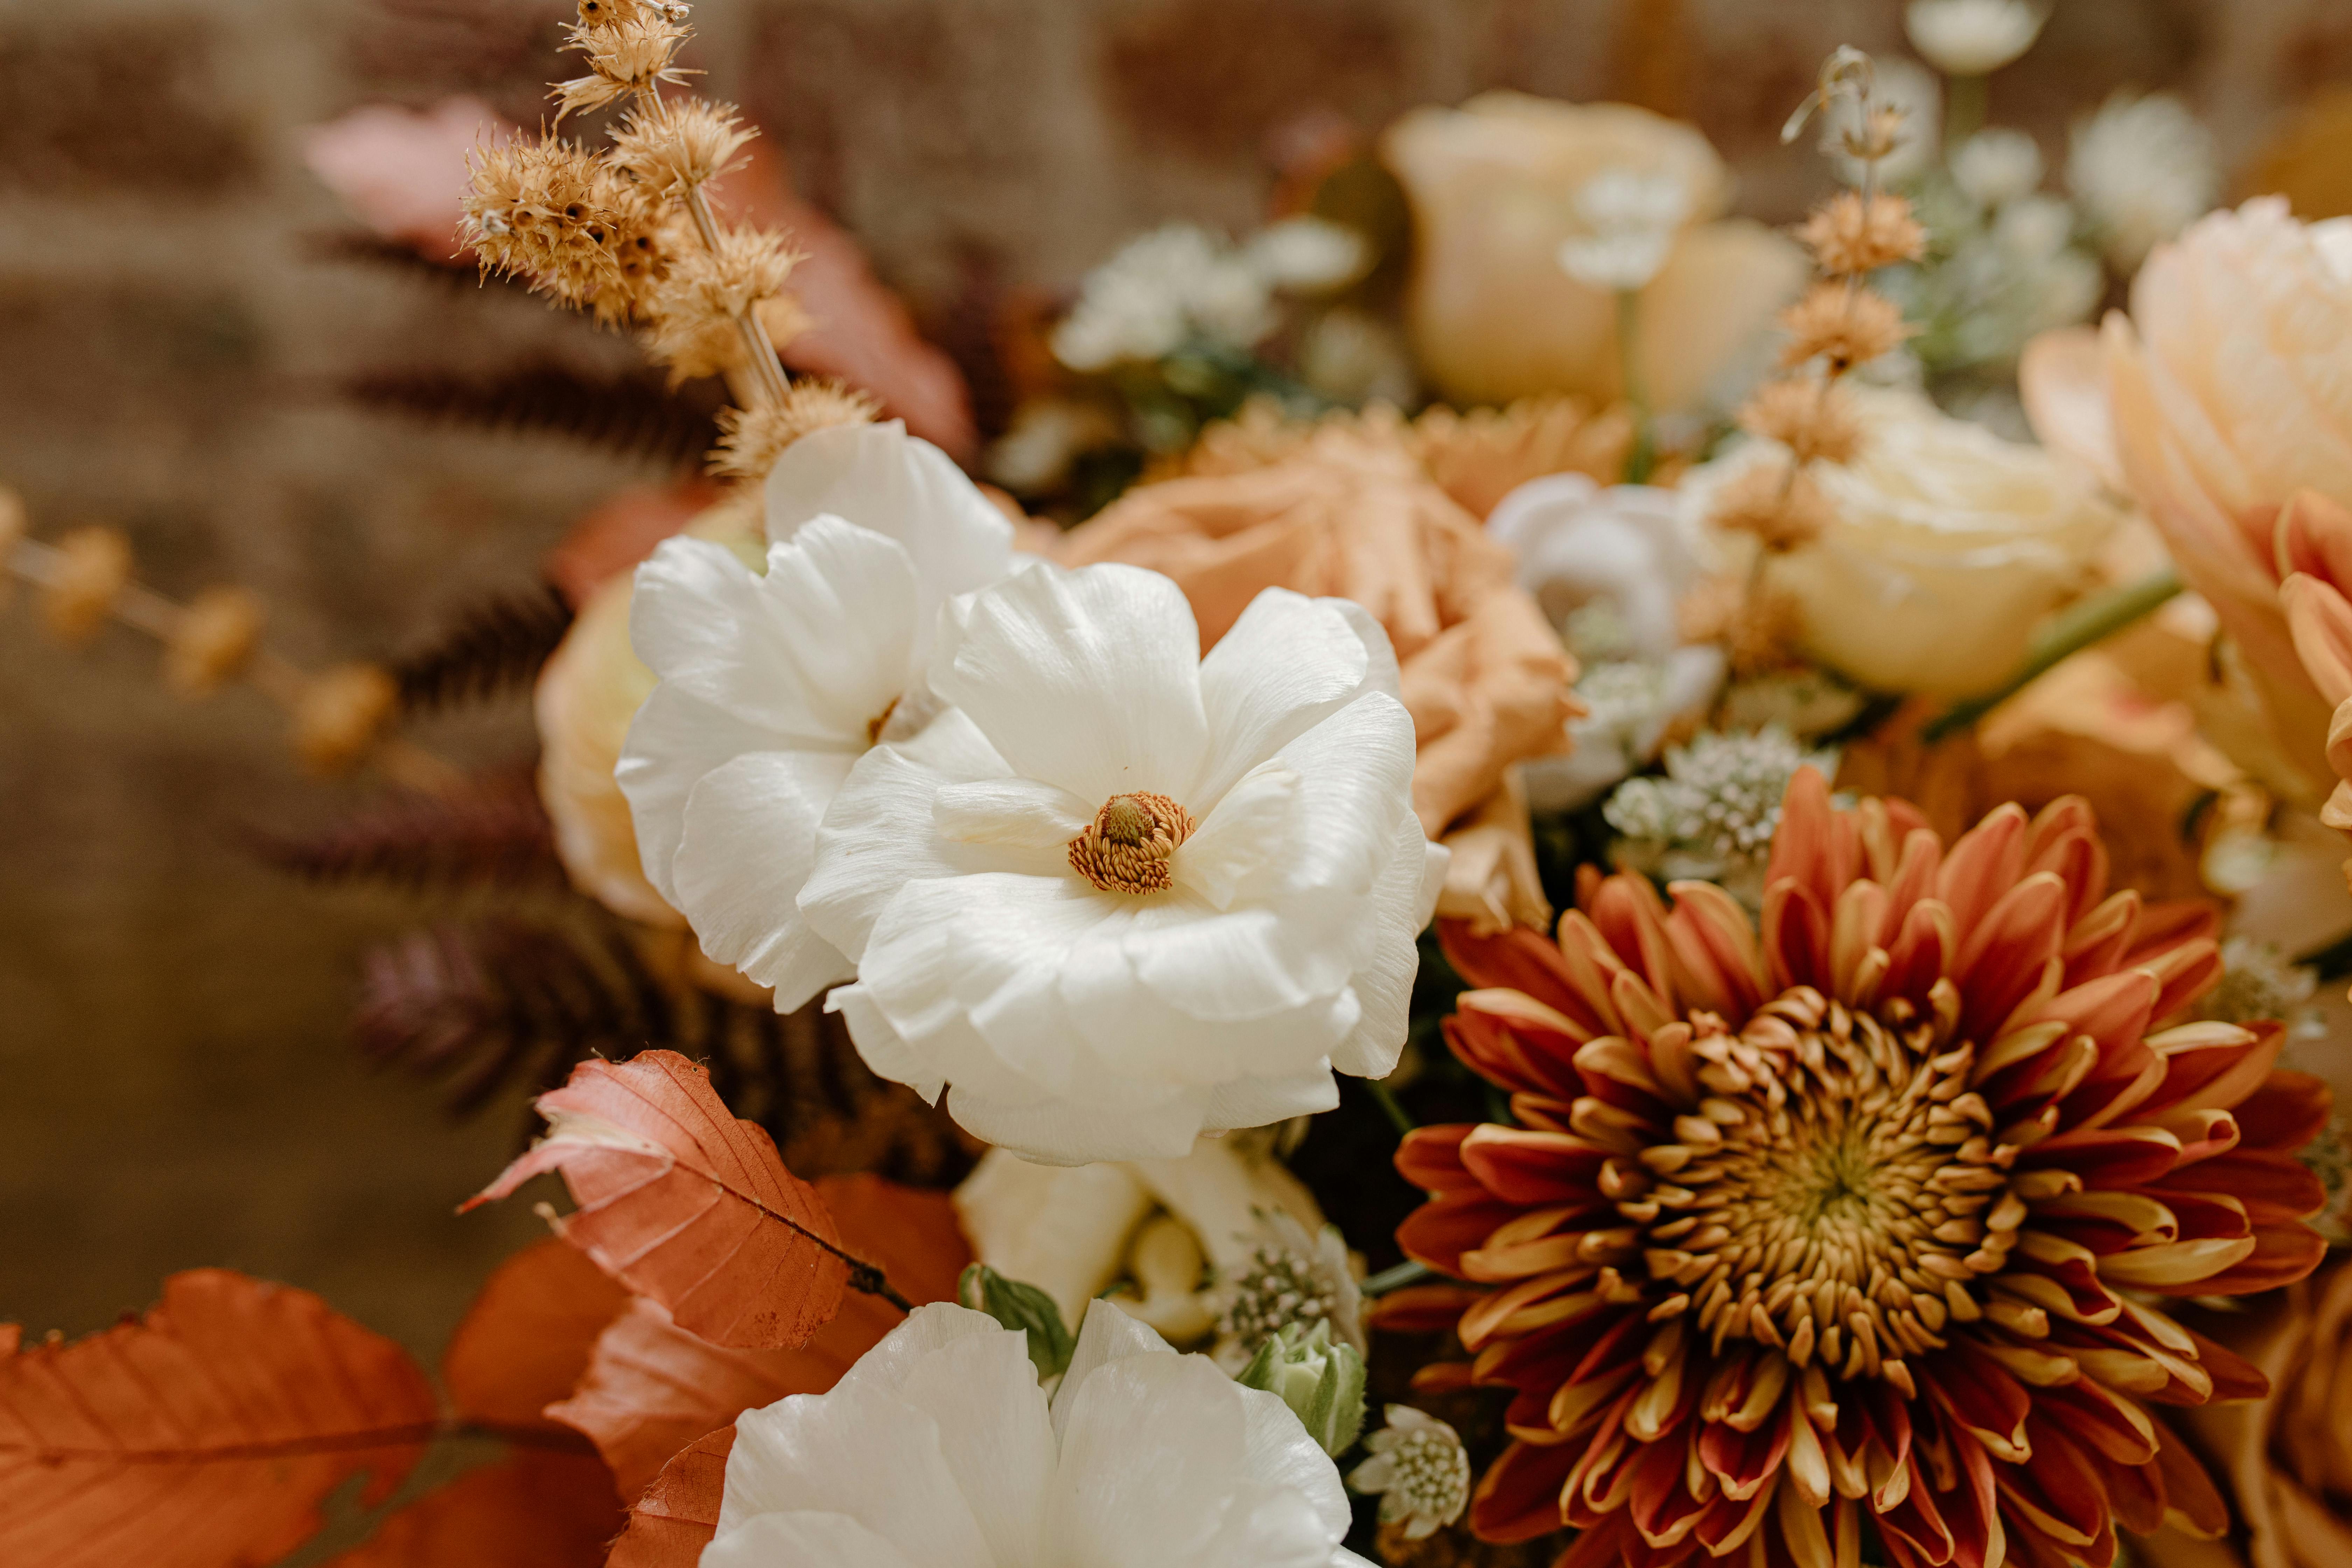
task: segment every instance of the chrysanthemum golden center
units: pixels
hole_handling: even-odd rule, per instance
[[[1899,801],[1840,810],[1810,768],[1790,786],[1757,918],[1712,883],[1675,883],[1671,906],[1640,876],[1587,877],[1553,943],[1532,932],[1442,931],[1466,991],[1445,1028],[1456,1055],[1510,1096],[1511,1124],[1422,1128],[1406,1141],[1398,1165],[1431,1199],[1398,1232],[1406,1252],[1457,1281],[1393,1308],[1422,1328],[1453,1326],[1473,1360],[1422,1373],[1426,1389],[1476,1384],[1510,1388],[1509,1447],[1480,1480],[1470,1522],[1491,1541],[1580,1529],[1561,1568],[1710,1562],[1756,1542],[1760,1560],[1815,1568],[1854,1560],[1866,1511],[1894,1567],[2113,1562],[2116,1527],[2150,1531],[2169,1513],[2217,1530],[2227,1516],[2202,1469],[2146,1408],[2257,1394],[2262,1373],[2158,1309],[2155,1297],[2245,1294],[2300,1279],[2324,1250],[2306,1225],[2325,1194],[2293,1152],[2326,1121],[2325,1086],[2274,1068],[2282,1027],[2173,1021],[2220,977],[2212,910],[2111,890],[2095,823],[2079,800],[2032,817],[2009,805],[1948,847]]]
[[[1967,1087],[1970,1047],[1937,1053],[1934,1021],[1916,1018],[1899,1031],[1801,987],[1770,1003],[1736,1037],[1709,1017],[1685,1040],[1675,1030],[1653,1068],[1698,1094],[1696,1109],[1672,1118],[1673,1142],[1643,1148],[1637,1170],[1617,1165],[1618,1211],[1633,1226],[1598,1235],[1596,1251],[1624,1259],[1638,1250],[1645,1273],[1665,1293],[1651,1316],[1687,1326],[1718,1352],[1727,1339],[1752,1340],[1782,1351],[1798,1369],[1819,1363],[1838,1376],[1883,1376],[1911,1396],[1917,1391],[1905,1357],[1944,1347],[1948,1322],[1977,1321],[1987,1310],[1969,1282],[2002,1270],[2026,1207],[2010,1186],[2016,1145],[1992,1141],[1987,1103]],[[1571,1115],[1607,1124],[1612,1108],[1589,1098]],[[1992,1310],[2021,1317],[2031,1310],[2002,1297]]]
[[[1166,890],[1173,883],[1169,858],[1192,835],[1196,825],[1185,808],[1166,795],[1150,792],[1135,792],[1111,796],[1087,828],[1069,842],[1069,864],[1098,891],[1141,894]]]

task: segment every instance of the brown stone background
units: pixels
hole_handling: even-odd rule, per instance
[[[366,366],[494,366],[531,352],[620,365],[631,353],[517,298],[314,259],[305,240],[340,220],[299,162],[298,129],[362,103],[477,92],[526,121],[558,66],[548,0],[0,0],[0,479],[24,493],[41,533],[97,519],[128,531],[147,580],[175,595],[228,579],[267,596],[278,647],[304,663],[386,653],[484,585],[524,582],[570,518],[645,469],[553,445],[416,429],[343,406],[325,389]],[[522,1124],[518,1102],[452,1127],[426,1089],[361,1070],[343,1032],[357,950],[418,910],[395,896],[309,889],[257,866],[236,843],[242,826],[324,821],[355,792],[299,778],[270,713],[245,693],[191,707],[160,690],[152,647],[119,631],[76,653],[46,642],[20,600],[0,616],[0,1318],[81,1333],[152,1300],[165,1272],[215,1262],[302,1284],[425,1352],[436,1349],[486,1268],[537,1228],[520,1206],[457,1219],[452,1206],[498,1168]],[[1774,134],[1830,46],[1897,47],[1897,0],[698,0],[695,60],[782,141],[803,189],[852,229],[944,341],[976,342],[971,302],[1009,283],[1064,289],[1127,233],[1171,216],[1247,226],[1266,194],[1268,139],[1309,110],[1337,111],[1370,131],[1403,108],[1500,84],[1568,98],[1625,97],[1695,118],[1743,171],[1746,211],[1784,220],[1816,189],[1815,160]],[[2234,161],[2314,88],[2352,77],[2352,10],[2340,0],[2060,0],[2043,44],[1994,86],[1995,118],[2034,129],[2058,155],[2066,121],[2118,84],[2178,87],[2209,115]],[[488,759],[530,747],[528,713],[518,704],[426,732],[437,747]]]

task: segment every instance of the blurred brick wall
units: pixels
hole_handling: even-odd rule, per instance
[[[362,366],[492,366],[530,353],[621,365],[631,352],[501,291],[453,289],[311,258],[305,240],[341,220],[299,165],[297,130],[362,102],[473,92],[527,122],[561,65],[548,0],[0,0],[0,479],[22,489],[42,531],[101,519],[129,531],[149,580],[173,593],[235,579],[268,598],[280,647],[310,662],[385,652],[476,588],[524,579],[572,516],[644,469],[548,445],[421,431],[342,408],[322,389]],[[480,1270],[535,1226],[520,1210],[455,1220],[449,1207],[496,1167],[520,1124],[516,1106],[452,1130],[415,1086],[361,1074],[342,1037],[353,952],[411,910],[391,898],[307,891],[257,868],[235,847],[240,824],[320,819],[341,796],[293,776],[269,714],[237,696],[192,710],[157,689],[150,650],[120,635],[72,654],[40,639],[18,604],[0,620],[0,1317],[83,1331],[148,1299],[167,1269],[219,1261],[308,1284],[424,1348],[437,1342]],[[1786,219],[1816,190],[1817,162],[1775,132],[1832,45],[1895,46],[1900,4],[1881,0],[699,0],[698,61],[779,139],[803,188],[866,241],[879,270],[950,337],[974,336],[955,313],[982,280],[1063,289],[1130,231],[1174,216],[1247,226],[1265,197],[1270,142],[1309,112],[1339,113],[1369,133],[1399,110],[1498,85],[1569,98],[1622,97],[1696,119],[1742,170],[1747,211]],[[2179,87],[2210,115],[2233,161],[2314,87],[2352,77],[2352,15],[2339,0],[2063,0],[2041,48],[1995,84],[1994,113],[2062,148],[2065,121],[2117,85]],[[530,744],[519,703],[430,737],[460,754],[497,757]]]

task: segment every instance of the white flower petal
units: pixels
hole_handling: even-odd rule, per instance
[[[1105,1302],[1090,1302],[1079,1327],[1072,1358],[1051,1401],[1052,1426],[1057,1441],[1064,1441],[1076,1394],[1097,1371],[1128,1358],[1144,1355],[1174,1355],[1174,1352],[1154,1331]]]
[[[1418,819],[1409,816],[1399,826],[1395,853],[1370,895],[1361,923],[1370,942],[1351,983],[1363,1010],[1356,1028],[1331,1052],[1334,1068],[1352,1075],[1381,1079],[1395,1068],[1408,1030],[1411,994],[1418,968],[1417,937],[1430,921],[1451,854],[1445,847],[1423,839]]]
[[[941,837],[959,842],[1009,845],[1043,849],[1064,848],[1088,826],[1097,812],[1067,791],[1035,780],[1009,777],[946,784],[940,788],[933,801],[933,822]]]
[[[1213,1088],[1202,1123],[1210,1131],[1267,1126],[1297,1116],[1316,1114],[1337,1108],[1339,1092],[1327,1058],[1299,1072],[1283,1076],[1245,1076],[1226,1080]]]
[[[1246,1484],[1239,1489],[1216,1533],[1192,1556],[1174,1560],[1156,1554],[1137,1559],[1161,1568],[1324,1568],[1334,1561],[1337,1534],[1344,1533],[1344,1524],[1335,1532],[1306,1497],[1275,1485]]]
[[[1304,1427],[1299,1418],[1276,1394],[1242,1387],[1247,1426],[1243,1469],[1255,1479],[1305,1498],[1334,1542],[1347,1532],[1352,1516],[1344,1489],[1330,1458]]]
[[[674,861],[677,898],[709,956],[773,989],[778,1010],[793,1011],[827,986],[854,977],[855,966],[809,928],[793,902],[813,865],[816,825],[855,761],[848,754],[752,751],[715,769],[696,786],[686,805],[683,836]]]
[[[1003,1336],[1025,1343],[1025,1336],[1004,1327],[988,1315],[951,1302],[935,1302],[919,1306],[842,1375],[835,1389],[898,1397],[913,1369],[935,1352],[967,1340]]]
[[[1095,564],[1073,572],[1043,563],[955,602],[930,666],[932,689],[968,714],[1015,773],[1055,784],[1096,806],[1117,794],[1142,791],[1173,795],[1188,788],[1198,776],[1208,737],[1198,670],[1198,631],[1189,605],[1173,582],[1156,573],[1119,564]]]
[[[1244,882],[1263,868],[1279,861],[1302,789],[1298,774],[1277,758],[1258,764],[1223,795],[1216,806],[1171,859],[1171,871],[1178,885],[1192,889],[1219,910],[1230,910]]]
[[[1056,1466],[1055,1438],[1024,1333],[1005,1332],[965,1338],[912,1362],[898,1379],[898,1397],[936,1421],[942,1455],[998,1565],[1040,1563],[1045,1504]]]
[[[1294,840],[1284,856],[1250,881],[1243,892],[1265,895],[1312,889],[1360,894],[1372,886],[1395,840],[1395,823],[1408,806],[1415,752],[1412,721],[1399,701],[1383,694],[1368,692],[1285,745],[1278,756],[1301,780]]]
[[[817,430],[791,444],[765,483],[768,535],[772,542],[791,541],[811,520],[828,512],[904,544],[915,564],[920,590],[914,648],[918,668],[929,646],[937,608],[950,597],[995,581],[1012,568],[1012,523],[944,454],[929,443],[907,435],[900,422]]]
[[[1238,1468],[1246,1429],[1237,1385],[1203,1357],[1131,1355],[1092,1370],[1056,1414],[1063,1455],[1050,1505],[1049,1529],[1064,1562],[1093,1568],[1150,1568],[1192,1562],[1214,1538],[1237,1489]]]
[[[1213,810],[1239,779],[1361,691],[1371,663],[1365,640],[1334,601],[1311,599],[1286,589],[1271,588],[1260,593],[1200,665],[1200,686],[1210,733],[1214,739],[1202,777],[1184,795],[1185,804],[1197,814]]]
[[[926,1103],[936,1104],[946,1085],[945,1074],[932,1068],[929,1056],[919,1053],[901,1037],[877,1008],[863,984],[838,986],[827,994],[825,1010],[841,1015],[862,1060],[877,1077],[910,1087]]]
[[[917,617],[915,567],[903,546],[882,535],[826,517],[803,529],[791,542],[772,546],[765,575],[755,574],[724,545],[686,538],[668,540],[638,570],[631,613],[631,639],[639,656],[658,676],[747,722],[763,726],[807,749],[860,750],[871,740],[870,727],[905,690],[912,671]]]
[[[678,903],[672,866],[684,831],[684,814],[692,790],[709,772],[741,752],[772,749],[787,741],[773,731],[746,723],[670,684],[656,685],[632,720],[613,776],[629,803],[636,844],[646,879],[673,908]]]
[[[826,1396],[794,1395],[738,1417],[736,1443],[729,1458],[718,1532],[727,1534],[755,1515],[814,1510],[845,1513],[894,1544],[910,1562],[924,1568],[993,1568],[988,1544],[941,1451],[940,1428],[929,1414],[877,1391],[838,1391]]]
[[[1196,1140],[1204,1128],[1210,1092],[1197,1088],[1138,1086],[1127,1081],[1113,1086],[1122,1091],[1115,1100],[1109,1094],[1087,1094],[1024,1102],[1003,1100],[959,1083],[948,1092],[948,1110],[958,1123],[984,1141],[1018,1151],[1024,1158],[1058,1165],[1081,1165],[1107,1160],[1174,1157]]]
[[[757,1514],[713,1539],[699,1556],[700,1568],[920,1568],[887,1540],[846,1514],[814,1511]]]

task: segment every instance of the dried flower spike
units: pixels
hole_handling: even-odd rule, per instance
[[[601,108],[626,96],[650,94],[662,83],[683,81],[684,74],[672,64],[677,50],[691,35],[691,28],[644,6],[636,18],[610,24],[578,24],[571,26],[572,42],[567,47],[584,56],[592,74],[554,85],[551,95],[558,101],[557,121],[572,113]]]
[[[1879,194],[1866,198],[1854,192],[1843,192],[1819,205],[1797,232],[1797,238],[1812,253],[1822,272],[1839,278],[1866,273],[1899,262],[1916,260],[1925,251],[1926,231],[1913,217],[1909,203],[1900,195]]]
[[[1727,485],[1715,502],[1709,521],[1719,529],[1751,534],[1768,553],[1782,553],[1814,542],[1835,520],[1835,510],[1819,485],[1802,468],[1761,464],[1753,466]]]
[[[741,321],[759,303],[782,292],[798,258],[781,236],[753,227],[718,229],[716,248],[680,251],[645,300],[651,324],[646,335],[647,352],[671,367],[673,381],[721,373],[740,363],[744,346]]]
[[[1851,462],[1859,451],[1864,435],[1850,395],[1832,380],[1801,376],[1769,382],[1760,387],[1738,411],[1738,423],[1746,432],[1787,447],[1800,465],[1819,460],[1843,465]]]
[[[671,200],[730,170],[743,146],[758,133],[739,122],[731,107],[695,99],[654,101],[635,107],[614,132],[613,163],[629,174],[656,196]]]
[[[55,560],[45,587],[43,607],[50,633],[68,645],[84,643],[101,630],[130,578],[132,558],[129,542],[118,531],[101,527],[89,527],[73,531],[57,542]]]
[[[397,708],[398,685],[386,671],[372,664],[345,664],[322,672],[310,680],[294,707],[291,740],[305,766],[323,775],[341,773],[363,759],[382,735]]]
[[[205,591],[190,603],[177,626],[165,642],[163,668],[166,682],[176,692],[192,697],[205,695],[243,671],[256,650],[262,621],[261,605],[254,595],[241,588],[221,587]]]
[[[648,231],[654,219],[635,186],[585,149],[550,134],[535,142],[520,138],[478,151],[464,203],[463,237],[478,253],[484,269],[515,275],[573,308],[591,309],[608,325],[634,314],[636,289],[650,279]]]
[[[1832,281],[1816,284],[1801,301],[1782,312],[1780,321],[1790,336],[1781,353],[1781,364],[1791,369],[1821,358],[1833,374],[1874,360],[1899,347],[1911,332],[1895,302],[1873,291]]]
[[[691,8],[680,0],[579,0],[577,10],[579,23],[584,26],[598,26],[647,20],[666,20],[676,23],[687,22]]]
[[[811,380],[793,383],[781,403],[720,410],[719,416],[722,435],[709,463],[710,471],[719,476],[751,479],[764,479],[786,447],[814,430],[872,422],[879,415],[880,404],[869,394],[832,382]]]

